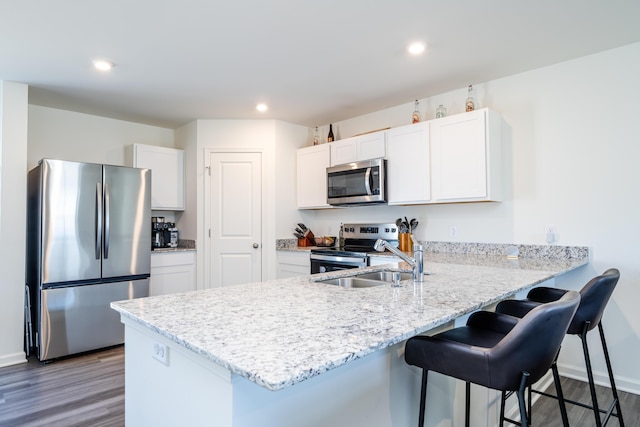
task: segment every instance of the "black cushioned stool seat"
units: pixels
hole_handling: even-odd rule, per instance
[[[536,392],[585,407],[593,410],[597,427],[605,426],[611,416],[618,417],[620,427],[624,427],[624,423],[605,338],[601,319],[605,308],[616,286],[620,276],[619,270],[612,268],[592,279],[580,290],[581,300],[573,319],[568,329],[567,334],[580,336],[582,344],[592,401],[592,405],[588,405],[563,398],[559,384],[555,384],[558,391],[557,397],[544,393]],[[607,411],[601,410],[598,404],[587,342],[587,333],[598,325],[598,327],[613,396],[613,401]],[[557,288],[539,287],[531,290],[525,300],[506,300],[497,305],[496,312],[519,317],[523,317],[530,311],[541,304],[546,303],[560,299],[569,291]],[[601,418],[601,413],[605,413],[604,422]],[[615,406],[616,413],[612,412]],[[558,371],[553,371],[555,376]]]
[[[557,301],[534,308],[521,319],[512,316],[483,311],[472,314],[464,327],[457,328],[432,336],[416,336],[407,341],[405,349],[405,362],[423,369],[419,419],[419,426],[423,427],[426,396],[428,371],[433,371],[466,381],[466,410],[465,425],[469,426],[469,384],[473,383],[501,391],[517,391],[518,395],[522,425],[527,426],[528,422],[524,399],[524,389],[545,374],[553,362],[579,302],[580,297],[577,292],[569,292]]]

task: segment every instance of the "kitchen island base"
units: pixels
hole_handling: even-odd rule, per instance
[[[285,426],[308,427],[350,427],[360,425],[371,427],[410,426],[417,425],[421,370],[404,363],[404,342],[383,349],[295,385],[276,391],[271,391],[235,374],[200,355],[130,320],[123,318],[125,326],[125,418],[127,427],[158,425],[203,425],[221,427],[280,427]],[[457,425],[464,421],[464,383],[435,373],[430,373],[427,407],[427,426]],[[473,386],[471,411],[476,421],[486,417],[486,422],[477,425],[495,426],[499,415],[499,392]],[[166,353],[167,365],[152,357],[160,345]]]

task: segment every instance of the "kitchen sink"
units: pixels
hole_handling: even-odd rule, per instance
[[[388,271],[381,271],[379,272],[369,273],[365,273],[355,276],[353,276],[361,279],[376,280],[376,281],[391,282],[393,281],[393,276],[394,272]],[[400,280],[408,280],[413,278],[412,273],[400,273]]]
[[[318,281],[318,283],[322,283],[339,286],[347,288],[362,288],[373,287],[383,285],[388,282],[377,280],[364,279],[357,277],[345,277],[341,278],[322,280]]]
[[[364,273],[348,277],[337,278],[333,279],[319,280],[318,283],[322,283],[339,286],[347,288],[362,288],[373,287],[388,284],[393,281],[393,272],[389,271],[380,271],[382,272]],[[412,279],[412,273],[400,273],[400,280]]]

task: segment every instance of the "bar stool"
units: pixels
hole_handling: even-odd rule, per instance
[[[417,336],[408,340],[405,347],[405,360],[408,364],[423,368],[420,400],[419,427],[424,425],[428,371],[433,371],[462,380],[466,382],[465,416],[465,426],[469,427],[470,383],[476,384],[500,391],[517,391],[521,421],[521,425],[525,427],[529,426],[524,394],[526,387],[538,381],[549,369],[559,350],[563,338],[578,306],[580,297],[576,291],[565,293],[558,301],[547,304],[542,304],[530,311],[521,319],[506,315],[484,311],[476,312],[469,317],[466,326],[449,330],[433,336]]]
[[[612,268],[607,270],[602,274],[592,279],[580,290],[581,300],[575,315],[566,334],[575,335],[581,339],[590,390],[592,406],[564,398],[560,388],[556,396],[534,390],[534,392],[590,409],[594,412],[596,427],[601,427],[607,423],[611,416],[618,417],[620,427],[624,427],[620,403],[615,383],[601,319],[605,308],[615,288],[620,276],[619,270]],[[598,325],[599,332],[613,396],[613,401],[607,411],[601,410],[598,405],[589,351],[587,343],[587,333]],[[542,303],[546,303],[559,299],[569,291],[557,288],[539,287],[531,290],[525,300],[506,300],[497,305],[496,312],[521,317]],[[557,374],[557,369],[554,365],[554,378]],[[605,419],[601,420],[601,413],[605,414]],[[559,383],[555,386],[558,390]],[[612,412],[615,406],[616,412]]]

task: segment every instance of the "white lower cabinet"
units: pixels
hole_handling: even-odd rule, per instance
[[[191,291],[196,289],[195,269],[195,251],[179,251],[175,252],[152,252],[151,259],[150,296],[154,296],[182,292]]]
[[[310,274],[310,251],[277,251],[277,279],[306,275]]]
[[[369,265],[371,266],[375,266],[393,263],[398,263],[403,261],[399,257],[393,256],[380,256],[370,255],[368,256],[369,260]]]

